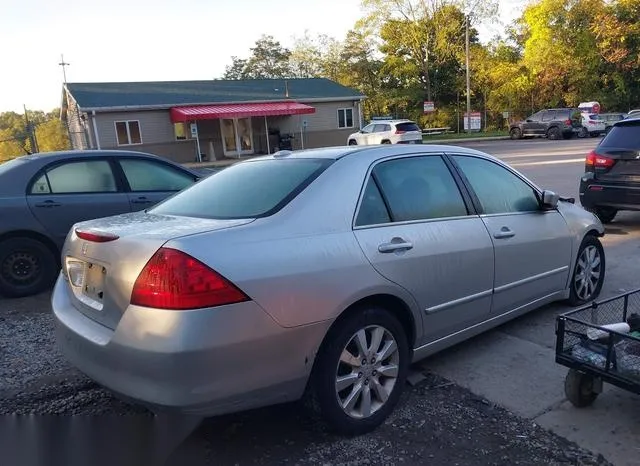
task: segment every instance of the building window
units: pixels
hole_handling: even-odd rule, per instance
[[[139,121],[132,120],[134,121],[116,121],[115,124],[116,129],[117,141],[118,145],[129,145],[142,144],[140,128]]]
[[[185,140],[187,139],[186,134],[186,125],[183,121],[178,123],[174,123],[174,129],[175,139],[178,140]]]
[[[338,111],[338,128],[351,128],[354,126],[353,115],[353,108],[339,108]]]

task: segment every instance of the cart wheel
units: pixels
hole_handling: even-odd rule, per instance
[[[589,406],[595,401],[599,394],[597,387],[599,380],[592,376],[580,372],[574,369],[570,369],[565,380],[565,393],[569,401],[576,407],[580,408]]]

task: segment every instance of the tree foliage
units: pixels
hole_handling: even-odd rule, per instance
[[[28,120],[22,115],[12,112],[0,113],[0,161],[35,152],[38,150],[42,152],[64,150],[71,148],[64,123],[59,120],[59,109],[55,109],[47,114],[42,111],[28,111]],[[33,147],[32,141],[35,140],[37,147]],[[29,136],[33,132],[33,138]]]

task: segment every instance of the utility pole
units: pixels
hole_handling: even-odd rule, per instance
[[[30,122],[28,117],[28,113],[25,105],[23,103],[26,130],[30,143],[31,153],[38,153],[39,150],[35,133],[35,125]]]
[[[471,132],[471,107],[470,84],[470,67],[469,44],[469,12],[465,16],[465,38],[466,60],[466,77],[467,117],[467,132]]]
[[[67,84],[66,71],[66,66],[68,66],[71,64],[64,61],[64,59],[63,54],[61,54],[61,61],[58,66],[62,66],[63,74],[63,81],[65,85]]]

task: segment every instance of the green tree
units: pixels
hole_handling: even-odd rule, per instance
[[[224,79],[274,79],[291,77],[292,73],[289,61],[291,54],[289,50],[281,45],[273,36],[267,35],[263,35],[256,41],[254,46],[250,50],[250,56],[246,59],[240,59],[237,57],[232,57],[232,64],[226,68]]]

